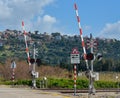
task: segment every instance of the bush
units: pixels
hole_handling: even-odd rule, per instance
[[[89,82],[90,81],[83,79],[85,80],[79,80],[81,79],[77,80],[77,88],[80,89],[88,88]]]
[[[108,81],[97,81],[94,83],[95,87],[96,88],[116,88],[117,87],[117,83],[116,82]]]
[[[13,84],[18,85],[26,85],[31,86],[32,85],[32,81],[30,80],[19,80],[17,81]]]
[[[48,78],[46,82],[47,82],[47,87],[50,88],[55,88],[59,89],[62,88],[69,89],[73,89],[74,87],[74,80],[70,79],[60,79],[52,78]],[[109,82],[105,81],[95,81],[94,84],[95,88],[117,88],[117,87],[119,83],[118,82],[108,81]],[[82,79],[78,79],[77,82],[77,89],[84,89],[88,88],[89,82],[87,79],[83,79],[82,81]],[[23,85],[32,86],[32,80],[16,80],[18,81],[14,81],[14,85]],[[13,82],[11,81],[3,81],[1,82],[0,83],[0,84],[11,85],[13,85]],[[44,80],[42,79],[37,79],[36,81],[36,85],[39,89],[40,85],[40,82]]]
[[[48,87],[51,88],[69,88],[69,89],[73,88],[73,80],[67,79],[48,79]]]

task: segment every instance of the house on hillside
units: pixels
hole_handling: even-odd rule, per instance
[[[62,38],[60,33],[56,32],[57,33],[53,33],[51,34],[54,39],[57,40],[61,40]]]

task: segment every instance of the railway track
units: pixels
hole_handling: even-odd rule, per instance
[[[74,93],[74,89],[39,89],[37,90],[50,91],[63,93]],[[96,89],[96,92],[117,92],[115,93],[120,92],[120,89],[116,88],[108,88],[110,89],[107,88],[105,89]],[[76,93],[88,93],[90,91],[87,89],[80,89],[76,90]]]

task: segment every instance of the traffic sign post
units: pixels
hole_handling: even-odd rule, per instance
[[[73,48],[72,52],[71,53],[71,64],[75,65],[74,66],[74,96],[76,96],[76,87],[77,73],[77,68],[76,64],[79,64],[80,62],[79,52],[77,48]]]
[[[16,64],[14,60],[13,60],[11,64],[12,74],[11,80],[12,80],[14,86],[15,75],[15,72]]]
[[[77,70],[76,64],[74,64],[74,96],[76,96],[76,83],[77,77],[77,73],[76,68]]]

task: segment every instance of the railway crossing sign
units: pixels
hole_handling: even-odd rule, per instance
[[[71,64],[79,64],[80,63],[80,59],[79,52],[77,48],[73,48],[71,54]]]

